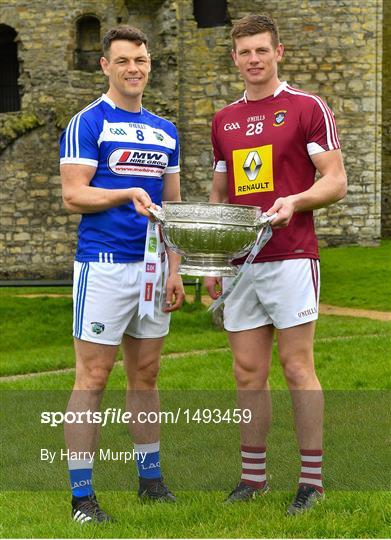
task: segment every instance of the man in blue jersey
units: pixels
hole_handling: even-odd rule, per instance
[[[160,469],[159,440],[159,425],[137,423],[137,414],[159,411],[159,400],[156,384],[164,336],[168,333],[170,313],[180,307],[184,298],[183,283],[178,273],[179,257],[168,250],[168,275],[163,299],[164,254],[157,229],[149,220],[148,207],[166,200],[180,201],[179,146],[177,131],[172,123],[147,111],[140,102],[152,67],[145,34],[136,28],[120,26],[109,31],[104,37],[101,67],[109,82],[108,91],[72,118],[61,138],[61,174],[64,205],[69,212],[81,214],[74,271],[74,342],[76,357],[76,379],[67,411],[82,412],[97,411],[120,344],[123,348],[124,363],[128,381],[127,408],[133,415],[128,427],[133,439],[139,477],[139,497],[161,501],[176,501],[174,497],[163,482]],[[65,435],[69,458],[68,462],[72,493],[72,517],[79,523],[109,521],[110,517],[99,507],[92,486],[93,457],[98,443],[98,425],[86,421],[82,424],[65,424]]]

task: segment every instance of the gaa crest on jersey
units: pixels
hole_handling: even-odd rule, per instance
[[[113,151],[108,158],[108,166],[111,171],[118,175],[131,175],[151,177],[160,177],[163,175],[168,164],[168,157],[166,153],[162,151],[143,149],[120,148]]]
[[[272,144],[259,147],[235,150],[233,152],[234,177],[235,189],[235,195],[246,195],[250,193],[258,193],[274,190],[273,173]]]
[[[274,112],[275,120],[273,124],[274,127],[279,127],[283,125],[284,125],[287,111],[285,110],[281,110]]]

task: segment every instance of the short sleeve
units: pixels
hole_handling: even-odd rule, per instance
[[[340,148],[340,143],[338,137],[334,114],[324,101],[317,96],[312,96],[312,103],[313,107],[312,114],[307,115],[309,121],[306,127],[307,139],[307,146],[308,154],[311,155],[326,151],[334,150]]]
[[[218,136],[217,134],[218,130],[217,119],[215,115],[212,121],[211,139],[212,143],[214,159],[214,165],[213,167],[216,172],[227,172],[227,168],[226,161],[220,149],[218,141]]]
[[[66,129],[61,135],[60,142],[60,164],[82,164],[97,167],[99,158],[99,151],[98,140],[99,134],[96,134],[85,116],[80,113],[71,119]]]
[[[173,137],[175,140],[175,148],[171,154],[169,156],[168,165],[165,172],[169,174],[176,173],[180,171],[180,147],[178,134],[176,128],[175,129],[175,134],[174,132]]]

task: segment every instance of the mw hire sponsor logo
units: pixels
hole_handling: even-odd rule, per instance
[[[137,174],[149,176],[161,176],[164,172],[168,164],[168,156],[163,152],[148,150],[144,150],[125,148],[120,148],[113,151],[108,158],[108,166],[115,174]]]

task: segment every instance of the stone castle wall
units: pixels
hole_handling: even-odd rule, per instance
[[[146,107],[175,121],[177,116],[177,49],[176,12],[171,3],[155,2],[155,12],[148,17],[143,15],[141,3],[127,9],[122,1],[85,0],[61,2],[54,0],[49,4],[42,0],[12,0],[6,4],[0,4],[0,23],[13,27],[17,32],[19,61],[21,69],[22,99],[21,111],[0,114],[1,243],[2,247],[0,273],[1,279],[30,278],[67,278],[71,276],[79,216],[66,214],[62,204],[59,170],[59,135],[72,116],[107,89],[106,80],[100,70],[90,73],[72,69],[75,34],[75,22],[82,14],[90,14],[100,19],[102,35],[118,22],[130,22],[145,29],[149,36],[154,57],[154,74],[145,95],[144,103]],[[170,74],[164,78],[158,75],[166,72],[168,64]],[[162,37],[165,28],[171,29]]]
[[[391,63],[391,1],[384,0],[383,27],[384,31],[383,38],[383,61],[382,104],[382,130],[383,134],[382,141],[382,203],[381,208],[382,220],[382,237],[391,237],[391,71],[390,67]]]
[[[153,63],[151,82],[146,91],[144,105],[156,113],[164,115],[178,125],[182,150],[182,195],[186,200],[207,200],[212,176],[211,167],[210,123],[214,112],[242,95],[243,85],[230,58],[230,26],[198,29],[194,18],[191,0],[150,0],[147,4],[134,0],[105,0],[57,1],[0,0],[0,22],[16,29],[21,72],[22,98],[21,112],[0,114],[1,241],[3,245],[0,273],[2,278],[61,278],[70,276],[79,217],[66,214],[62,207],[58,160],[58,136],[73,115],[106,89],[106,81],[100,71],[89,73],[72,69],[75,38],[75,23],[81,15],[92,14],[100,20],[102,34],[118,22],[128,22],[145,30],[150,38]],[[281,37],[286,49],[280,76],[291,84],[319,94],[329,103],[335,113],[349,179],[349,193],[344,202],[317,212],[317,229],[322,243],[374,243],[380,238],[381,184],[381,74],[382,0],[269,0],[266,11],[279,21]],[[233,21],[251,11],[264,12],[264,0],[229,0],[227,5]]]
[[[333,110],[336,117],[349,183],[349,194],[341,203],[317,212],[317,232],[323,244],[358,243],[375,244],[380,237],[381,157],[381,48],[381,1],[371,0],[364,3],[359,0],[312,0],[294,1],[268,0],[266,12],[278,21],[282,41],[285,46],[285,58],[280,69],[280,78],[295,86],[319,94]],[[208,168],[211,162],[209,129],[212,112],[241,97],[243,86],[230,57],[229,27],[198,29],[192,16],[191,1],[180,2],[181,46],[180,67],[186,74],[180,85],[180,114],[181,136],[186,148],[183,167],[184,193],[190,198],[207,197],[212,174]],[[255,0],[250,3],[246,0],[230,0],[229,12],[233,21],[251,12],[264,12],[266,4],[263,0]]]

